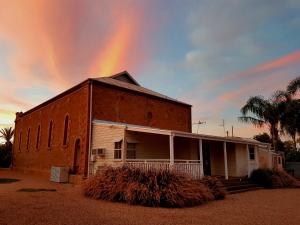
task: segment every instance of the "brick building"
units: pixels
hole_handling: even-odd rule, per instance
[[[191,132],[191,105],[176,100],[142,87],[126,71],[110,77],[105,77],[86,80],[68,90],[45,102],[23,113],[22,112],[16,113],[15,128],[15,134],[13,152],[13,167],[16,169],[41,173],[49,174],[51,166],[64,166],[69,167],[71,172],[76,174],[87,175],[88,171],[92,132],[92,121],[97,120],[144,126],[162,129],[166,129],[187,132]]]

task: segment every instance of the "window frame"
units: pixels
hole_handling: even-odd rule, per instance
[[[250,161],[255,160],[256,160],[255,147],[253,146],[249,146],[249,156],[248,154],[249,160],[252,160]]]
[[[26,146],[26,150],[29,151],[30,145],[30,135],[31,131],[30,126],[27,131],[27,137]]]
[[[68,145],[69,139],[69,134],[70,120],[70,116],[68,115],[66,115],[64,121],[63,139],[62,145],[65,147],[69,146]]]
[[[19,136],[19,138],[18,149],[20,153],[21,151],[22,137],[22,131],[20,131]]]
[[[47,148],[50,149],[51,149],[52,145],[52,140],[53,126],[53,120],[51,120],[49,124],[48,131],[48,135]]]
[[[39,124],[37,129],[36,144],[36,150],[39,150],[40,144],[40,137],[41,129],[41,125]]]
[[[122,140],[118,142],[114,142],[114,158],[115,160],[119,160],[122,159],[122,146],[123,140]]]

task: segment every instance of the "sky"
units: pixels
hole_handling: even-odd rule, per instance
[[[261,95],[268,97],[277,89],[285,89],[288,82],[300,74],[300,0],[220,0],[216,1],[206,0],[89,0],[85,1],[73,0],[0,0],[0,128],[13,125],[16,111],[25,111],[90,77],[108,76],[126,70],[144,86],[193,105],[192,112],[193,124],[200,120],[207,122],[201,126],[193,125],[193,131],[207,134],[224,135],[224,129],[221,125],[225,120],[225,129],[230,131],[233,125],[235,136],[250,137],[265,130],[256,128],[238,121],[240,109],[250,96]]]

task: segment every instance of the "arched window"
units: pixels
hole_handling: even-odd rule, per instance
[[[22,130],[19,135],[19,144],[18,148],[21,153],[21,149],[22,135]]]
[[[30,138],[30,128],[28,128],[27,138],[27,142],[26,149],[29,150]]]
[[[48,148],[52,147],[51,146],[52,133],[53,123],[51,120],[49,125],[48,140]]]
[[[63,141],[63,145],[67,145],[68,135],[69,122],[69,118],[68,114],[65,118],[64,125],[64,130]]]
[[[36,149],[40,148],[39,147],[40,135],[40,126],[39,124],[37,131],[36,144]]]

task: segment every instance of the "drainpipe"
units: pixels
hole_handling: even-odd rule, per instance
[[[92,133],[91,135],[92,131],[92,102],[93,104],[92,99],[93,101],[92,95],[93,97],[92,93],[93,87],[92,81],[89,82],[91,82],[90,84],[90,88],[89,99],[90,97],[89,104],[89,129],[88,146],[88,175],[87,175],[88,177],[91,173],[90,163],[91,157],[91,145]]]

